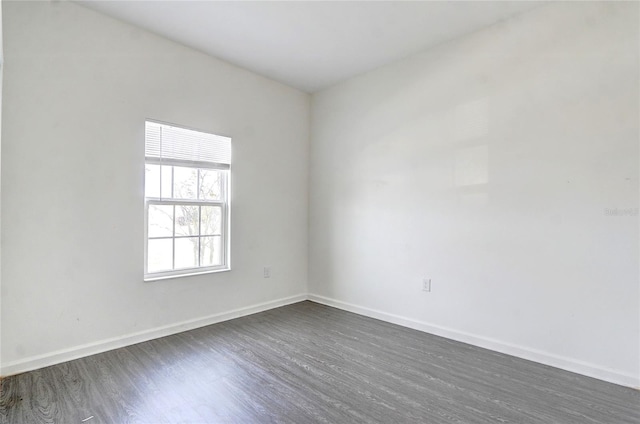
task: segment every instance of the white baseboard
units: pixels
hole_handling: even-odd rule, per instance
[[[168,325],[130,334],[125,336],[107,339],[70,348],[39,355],[29,357],[15,361],[3,363],[0,369],[0,375],[4,377],[45,367],[103,352],[166,336],[194,329],[232,319],[307,300],[307,294],[298,295],[274,300],[200,318],[185,321],[175,324]]]
[[[640,389],[640,377],[610,369],[605,368],[589,363],[561,356],[538,350],[520,346],[494,339],[476,335],[385,312],[314,294],[308,294],[308,300],[347,311],[436,335],[528,360],[628,387]]]
[[[353,304],[314,294],[300,294],[293,296],[274,300],[208,316],[109,339],[5,363],[0,368],[0,375],[4,377],[45,367],[103,352],[209,325],[295,303],[307,300],[410,328],[529,360],[628,387],[640,388],[640,377],[577,360],[472,334]]]

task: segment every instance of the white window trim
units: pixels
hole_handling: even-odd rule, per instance
[[[144,281],[151,281],[163,279],[225,271],[230,271],[230,248],[229,225],[229,201],[211,201],[193,200],[145,198],[145,231]],[[157,272],[149,273],[147,269],[148,263],[148,212],[149,206],[154,204],[159,205],[185,205],[200,206],[207,205],[220,206],[222,209],[222,219],[221,244],[223,247],[221,255],[222,259],[222,264],[217,266],[182,268],[175,270]],[[170,239],[174,240],[178,238],[188,238],[197,236],[176,236],[175,235],[164,237],[154,237],[154,239]],[[228,174],[224,174],[224,182],[223,186],[227,189],[229,180]],[[228,199],[228,193],[225,193],[226,198]],[[201,234],[196,237],[203,237]],[[175,247],[173,253],[175,257]]]
[[[172,160],[145,157],[145,164],[153,164],[167,166],[178,166],[207,169],[223,170],[222,200],[204,200],[164,198],[150,198],[144,197],[144,280],[146,282],[231,271],[231,239],[230,235],[231,195],[231,165],[194,161]],[[215,266],[184,268],[148,273],[148,245],[149,241],[148,228],[149,205],[153,204],[170,205],[210,205],[222,207],[221,238],[221,244],[223,248],[221,254],[222,264]],[[171,124],[165,124],[179,128],[192,129]],[[174,234],[170,238],[174,240],[183,236],[176,237],[174,228]],[[146,122],[161,123],[151,119]],[[173,183],[173,172],[172,174],[172,185]],[[173,254],[175,255],[175,248]]]

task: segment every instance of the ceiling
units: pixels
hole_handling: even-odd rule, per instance
[[[326,88],[339,82],[457,37],[464,35],[540,5],[540,2],[498,1],[429,1],[415,2],[393,1],[309,1],[291,2],[269,1],[106,1],[84,0],[78,3],[247,69],[310,93]]]

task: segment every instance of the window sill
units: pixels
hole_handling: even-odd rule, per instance
[[[195,270],[177,274],[165,275],[149,275],[144,277],[144,282],[150,282],[162,280],[182,278],[183,277],[188,277],[209,274],[224,272],[227,272],[231,270],[230,268],[223,268],[221,269],[205,270],[199,271]]]

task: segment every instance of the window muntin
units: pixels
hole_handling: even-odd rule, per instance
[[[145,190],[145,280],[229,269],[229,163],[207,162],[201,159],[222,158],[221,162],[230,162],[230,139],[201,133],[209,137],[193,142],[195,132],[190,129],[187,140],[191,145],[175,147],[169,145],[176,140],[182,142],[180,128],[170,127],[172,139],[163,140],[162,135],[165,125],[147,121],[146,139]],[[229,152],[224,149],[224,143],[219,143],[212,156],[210,147],[199,145],[211,142],[212,138],[214,142],[222,140],[227,142]],[[198,152],[197,160],[189,161],[188,148]],[[166,157],[180,150],[180,158]],[[163,148],[170,152],[163,156]]]

